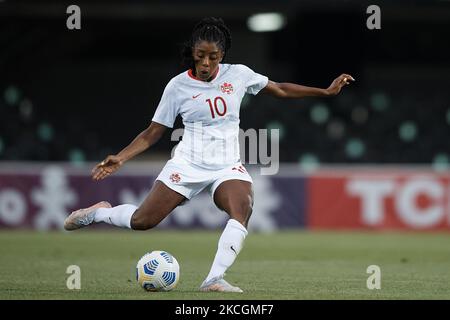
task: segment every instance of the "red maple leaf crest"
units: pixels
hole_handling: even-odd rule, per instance
[[[221,85],[221,91],[224,93],[231,94],[233,91],[233,87],[231,83],[228,83],[226,82]]]
[[[178,183],[181,179],[180,175],[178,174],[180,173],[172,173],[170,176],[170,180],[175,183]]]

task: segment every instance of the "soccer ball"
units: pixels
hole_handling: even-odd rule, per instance
[[[154,251],[144,255],[137,263],[136,272],[136,277],[137,281],[142,288],[148,291],[169,291],[175,288],[179,280],[180,274],[178,261],[172,255],[164,251]]]

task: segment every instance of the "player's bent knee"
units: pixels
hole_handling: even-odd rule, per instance
[[[133,221],[132,219],[131,224],[131,228],[134,230],[148,230],[153,228],[156,227],[157,223],[155,223],[144,221]]]
[[[153,228],[159,223],[157,223],[146,217],[142,217],[141,215],[137,214],[136,215],[137,211],[133,215],[131,219],[130,225],[133,230],[148,230]]]

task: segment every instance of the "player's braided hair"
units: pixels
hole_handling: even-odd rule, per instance
[[[192,32],[191,39],[184,44],[182,50],[182,62],[184,66],[190,68],[194,70],[194,61],[192,55],[192,49],[198,41],[205,41],[212,42],[216,43],[219,48],[223,51],[223,61],[227,52],[231,47],[231,42],[232,42],[230,30],[229,29],[221,18],[208,17],[204,18],[196,24]]]

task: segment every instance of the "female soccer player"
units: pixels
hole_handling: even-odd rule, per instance
[[[230,216],[218,243],[218,248],[210,272],[200,287],[200,291],[243,292],[240,288],[231,285],[223,279],[225,272],[233,263],[240,251],[247,234],[247,226],[252,210],[253,200],[252,179],[240,161],[238,140],[240,104],[245,93],[256,95],[260,91],[281,98],[300,98],[310,96],[323,97],[337,95],[343,86],[354,80],[352,76],[344,73],[335,79],[327,89],[314,88],[290,83],[277,83],[243,65],[222,63],[231,46],[231,37],[230,32],[222,19],[205,18],[194,27],[191,37],[182,52],[189,65],[189,69],[170,80],[166,87],[149,127],[143,131],[126,147],[116,155],[110,155],[92,170],[93,180],[101,180],[116,172],[124,163],[147,149],[159,140],[167,128],[172,128],[177,115],[181,115],[185,128],[182,140],[177,147],[173,158],[169,160],[157,178],[148,196],[139,207],[129,204],[112,207],[108,202],[102,201],[88,208],[75,211],[66,219],[64,226],[66,230],[75,230],[94,223],[103,222],[117,226],[137,230],[145,230],[155,227],[178,206],[196,195],[206,188],[210,193],[215,204]]]

